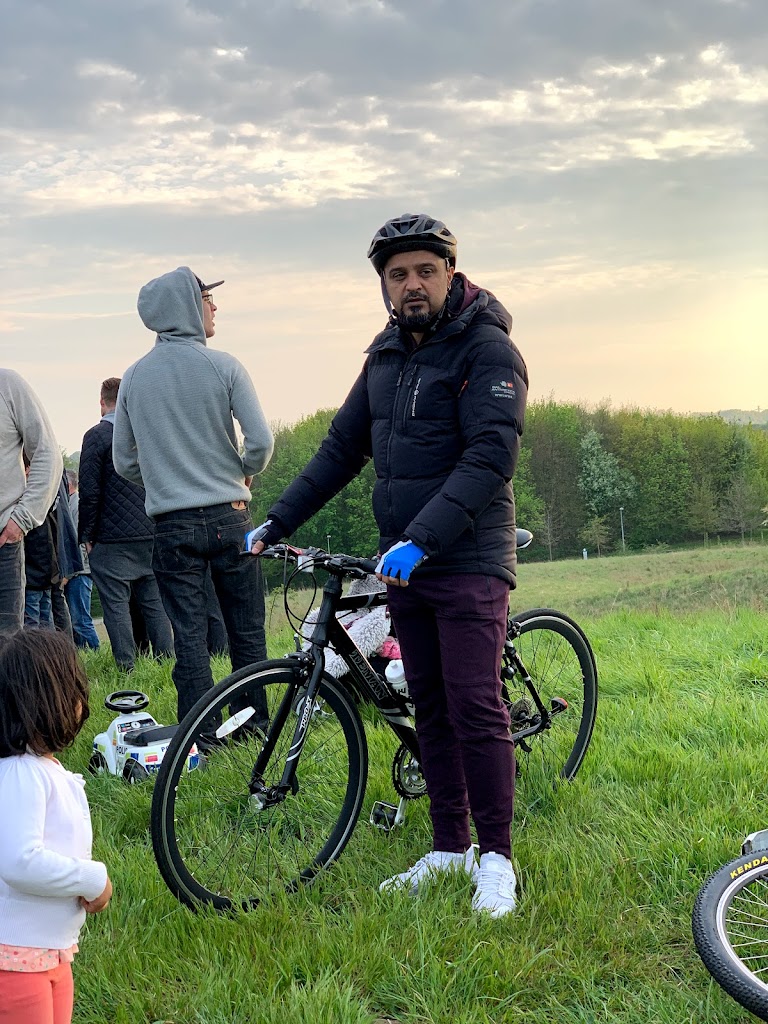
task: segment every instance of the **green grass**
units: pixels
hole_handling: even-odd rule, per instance
[[[711,871],[737,854],[742,835],[764,825],[765,739],[768,734],[768,622],[765,614],[768,551],[758,545],[521,566],[514,607],[557,606],[577,617],[593,642],[600,673],[601,697],[593,745],[576,780],[515,826],[513,856],[522,887],[518,913],[498,922],[471,914],[471,885],[457,878],[442,881],[420,900],[377,893],[378,882],[428,850],[430,834],[426,800],[410,805],[405,825],[389,837],[366,824],[372,799],[391,799],[389,732],[371,726],[371,774],[363,817],[341,861],[311,889],[277,898],[248,915],[192,914],[175,903],[157,874],[147,832],[150,789],[104,776],[87,780],[95,831],[95,855],[107,861],[116,889],[111,909],[86,923],[76,964],[76,1024],[240,1024],[244,1022],[370,1024],[381,1017],[422,1024],[483,1024],[524,1021],[533,1024],[737,1024],[748,1016],[712,983],[692,948],[690,914],[696,891]],[[105,692],[123,686],[105,650],[86,657],[93,688],[93,716],[65,761],[74,770],[85,770],[91,739],[112,717],[101,705]],[[143,662],[129,683],[152,694],[151,709],[160,721],[172,721],[176,701],[168,667]],[[274,654],[288,643],[283,623],[275,623]],[[227,662],[216,660],[217,678],[227,672]]]

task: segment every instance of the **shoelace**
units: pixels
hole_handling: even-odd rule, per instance
[[[506,871],[488,867],[479,867],[475,873],[476,888],[479,890],[492,887],[500,895],[511,897],[514,895],[512,880],[510,873]]]
[[[435,869],[439,869],[441,864],[439,857],[433,855],[432,851],[419,859],[407,872],[408,876],[412,876],[420,872],[422,868]]]

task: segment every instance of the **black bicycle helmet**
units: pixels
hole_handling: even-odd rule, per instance
[[[403,251],[426,250],[434,252],[448,260],[450,266],[455,267],[456,261],[457,241],[445,224],[425,214],[404,214],[386,222],[376,233],[372,241],[367,254],[378,274],[382,275],[385,264],[392,255]]]

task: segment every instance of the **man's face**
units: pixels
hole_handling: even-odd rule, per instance
[[[393,307],[401,323],[408,328],[416,330],[427,323],[443,306],[454,271],[443,258],[427,250],[418,250],[393,255],[385,266],[383,276],[386,289]]]
[[[205,336],[207,338],[213,337],[215,333],[215,313],[217,308],[209,291],[202,292],[203,310],[203,321]]]

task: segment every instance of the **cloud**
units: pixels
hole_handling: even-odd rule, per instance
[[[257,212],[275,208],[309,208],[328,201],[391,195],[401,189],[403,174],[425,186],[452,178],[470,180],[475,189],[517,175],[557,173],[589,165],[614,165],[639,160],[667,161],[753,152],[765,143],[768,69],[742,66],[723,43],[713,43],[696,52],[656,54],[619,64],[590,56],[571,77],[536,79],[515,88],[486,74],[437,80],[424,87],[417,81],[403,89],[396,111],[383,96],[345,96],[335,78],[319,71],[293,82],[285,68],[253,80],[246,75],[213,116],[181,107],[153,106],[144,92],[146,80],[130,68],[87,59],[77,64],[76,78],[101,84],[75,123],[103,124],[103,130],[84,137],[78,129],[61,138],[61,128],[45,136],[6,130],[3,137],[9,166],[4,185],[5,197],[31,215],[49,215],[52,210],[148,206],[191,208],[213,203],[221,210]],[[247,90],[260,114],[258,120],[227,120],[242,114],[237,93]],[[247,48],[222,50],[226,65],[246,63]],[[209,69],[207,73],[220,86],[224,80]]]
[[[128,365],[146,340],[132,317],[140,283],[180,263],[228,280],[231,338],[248,352],[252,335],[281,338],[305,359],[309,381],[327,372],[318,405],[340,399],[341,381],[382,317],[365,252],[374,228],[402,210],[426,209],[445,219],[460,238],[460,263],[534,325],[533,345],[573,367],[571,333],[587,337],[631,315],[635,340],[646,325],[662,323],[670,346],[674,322],[688,323],[710,289],[723,299],[710,323],[728,323],[727,294],[733,293],[733,322],[765,285],[754,274],[766,261],[764,172],[768,126],[768,25],[762,0],[579,0],[421,0],[215,0],[160,0],[140,8],[94,0],[40,0],[16,6],[0,41],[0,221],[5,235],[0,361],[38,369],[54,402],[61,349],[77,364],[82,383],[75,399],[90,408],[90,378]],[[266,346],[259,365],[287,410],[297,393],[279,364],[280,351]],[[723,394],[716,406],[748,404]],[[603,358],[597,341],[591,364]]]

